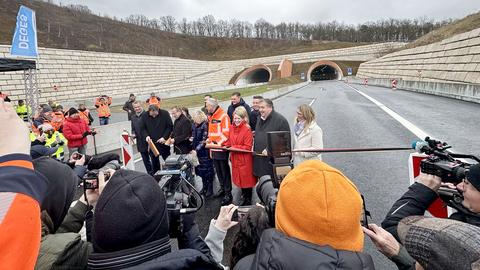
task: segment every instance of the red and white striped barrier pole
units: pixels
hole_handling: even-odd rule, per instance
[[[367,86],[368,86],[368,80],[366,77],[364,80],[364,85]]]
[[[133,149],[129,134],[125,129],[122,133],[121,138],[121,142],[122,158],[124,166],[125,169],[134,170],[135,170],[135,168],[133,156]]]
[[[393,90],[396,90],[397,88],[397,80],[395,79],[394,78],[391,82],[391,86]]]

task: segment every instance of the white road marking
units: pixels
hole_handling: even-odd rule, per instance
[[[142,161],[142,158],[137,158],[139,159],[135,159],[134,162],[135,163]]]
[[[312,105],[316,100],[316,98],[313,98],[311,102],[310,101],[309,106],[313,106]]]
[[[376,105],[400,123],[411,132],[419,138],[423,140],[425,137],[429,136],[426,132],[422,130],[409,121],[404,118],[386,106],[380,102],[352,86],[348,84],[344,84],[346,85],[366,98]]]

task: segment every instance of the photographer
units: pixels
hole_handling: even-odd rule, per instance
[[[318,160],[309,160],[290,171],[281,183],[278,193],[278,199],[270,177],[266,176],[262,178],[257,187],[257,192],[266,206],[267,212],[275,211],[274,216],[275,229],[268,229],[263,232],[258,246],[255,255],[246,256],[238,262],[234,269],[360,269],[374,269],[372,258],[367,254],[362,252],[364,245],[364,237],[361,227],[362,199],[355,185],[338,170]]]
[[[125,268],[146,269],[221,269],[215,262],[210,254],[210,250],[200,236],[198,227],[195,223],[193,214],[183,215],[182,225],[183,229],[178,238],[179,251],[172,251],[169,233],[169,216],[164,193],[152,176],[135,171],[119,170],[110,178],[97,203],[93,221],[92,240],[94,251],[90,256],[88,262],[89,269],[121,269]]]
[[[391,233],[398,241],[397,229],[398,223],[405,217],[416,215],[424,215],[427,209],[438,197],[437,193],[442,184],[442,179],[436,176],[422,173],[420,173],[415,183],[410,186],[408,190],[400,199],[395,202],[382,223],[382,227]],[[456,185],[456,189],[463,194],[463,199],[462,203],[463,209],[457,209],[459,211],[451,215],[449,218],[468,223],[473,225],[480,226],[480,164],[476,164],[467,169],[465,179],[460,183]],[[452,184],[449,184],[452,188]]]
[[[92,249],[91,244],[82,240],[79,232],[83,226],[86,213],[90,210],[86,203],[94,204],[98,195],[98,191],[86,191],[87,197],[82,196],[73,207],[70,207],[73,201],[78,183],[77,177],[71,168],[64,164],[51,158],[46,157],[42,157],[32,161],[36,172],[45,177],[48,181],[48,188],[45,199],[41,205],[42,234],[40,250],[36,264],[34,269],[85,269],[86,267],[88,256]]]

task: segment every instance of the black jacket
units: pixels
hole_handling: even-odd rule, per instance
[[[398,241],[397,226],[401,220],[406,217],[416,215],[424,215],[429,206],[439,197],[436,192],[421,183],[415,183],[410,186],[408,190],[400,199],[395,202],[382,223],[382,227],[393,235]],[[480,218],[459,212],[457,212],[448,217],[450,218],[474,225],[480,226]]]
[[[395,202],[382,223],[382,227],[389,232],[400,242],[397,232],[398,223],[405,217],[416,215],[424,215],[428,208],[438,197],[437,193],[421,183],[415,183],[410,186],[408,190],[400,199]],[[391,259],[393,260],[399,269],[415,269],[415,260],[402,248],[400,254]],[[468,223],[473,225],[480,226],[480,218],[470,215],[465,214],[457,211],[448,218]]]
[[[243,106],[246,110],[250,118],[251,107],[242,99],[244,98],[241,98],[239,103],[235,104],[236,105],[232,104],[228,107],[228,109],[227,113],[230,119],[230,122],[234,121],[233,120],[233,114],[236,108],[240,106]]]
[[[263,120],[259,117],[256,125],[254,143],[254,152],[260,153],[267,148],[267,132],[274,131],[291,131],[287,119],[279,113],[273,110],[266,120]],[[255,176],[260,177],[264,175],[272,175],[272,170],[273,170],[268,157],[263,157],[255,155],[253,161],[253,172]]]
[[[128,100],[124,105],[122,109],[127,112],[128,119],[130,122],[131,118],[135,115],[135,112],[133,106],[133,102],[135,102],[136,101],[132,101]],[[131,112],[128,112],[129,111]]]
[[[174,152],[177,154],[188,154],[192,149],[192,144],[190,138],[192,135],[192,125],[190,121],[186,116],[182,114],[179,118],[175,120],[173,127],[173,131],[171,136],[174,140]]]
[[[148,112],[144,113],[141,118],[140,128],[145,136],[150,136],[154,143],[161,138],[164,138],[166,141],[170,136],[173,129],[173,125],[172,120],[169,113],[165,110],[159,109],[159,115],[154,118],[150,116]],[[156,146],[161,153],[165,153],[170,152],[170,147],[163,144],[155,143]]]
[[[265,269],[300,269],[304,270],[315,269],[341,269],[358,270],[375,269],[372,258],[369,254],[349,251],[336,250],[327,245],[321,246],[291,237],[287,236],[275,229],[268,229],[263,232],[255,254],[247,256],[238,262],[233,269],[236,270],[252,269],[256,270]]]
[[[163,247],[166,252],[159,252],[161,245],[160,241],[151,242],[131,249],[106,253],[92,253],[89,258],[88,264],[90,269],[158,269],[172,270],[181,269],[221,269],[212,258],[208,247],[199,234],[198,225],[193,225],[192,228],[178,239],[179,250],[170,252],[169,251],[168,243],[163,243]]]
[[[148,144],[146,142],[146,136],[143,129],[142,130],[141,120],[142,116],[147,113],[144,111],[138,117],[135,113],[131,118],[131,126],[132,134],[136,136],[137,148],[138,152],[147,152],[148,148]]]
[[[255,131],[257,121],[259,116],[260,116],[260,112],[257,110],[252,110],[249,117],[250,117],[249,120],[250,124],[249,122],[252,131]]]

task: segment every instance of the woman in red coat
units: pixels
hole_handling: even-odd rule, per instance
[[[69,156],[71,156],[73,152],[78,152],[82,154],[86,154],[87,136],[92,134],[88,125],[82,118],[80,118],[78,110],[74,108],[70,108],[68,112],[68,116],[65,120],[63,127],[63,132],[64,136],[68,141]]]
[[[256,185],[256,178],[253,174],[253,158],[251,153],[247,153],[231,151],[230,156],[232,167],[232,178],[234,184],[242,189],[242,200],[240,204],[242,206],[251,204],[252,192],[253,187]],[[233,116],[233,121],[230,130],[229,139],[224,144],[224,146],[246,150],[252,150],[253,140],[252,132],[248,124],[249,122],[247,110],[242,106],[240,106],[235,109]]]

